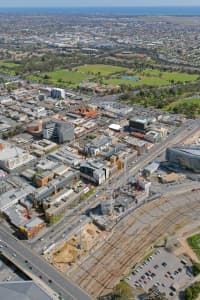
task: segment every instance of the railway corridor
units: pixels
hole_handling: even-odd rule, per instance
[[[200,200],[199,191],[170,196],[147,204],[117,224],[112,234],[105,240],[103,246],[92,252],[84,260],[79,262],[71,271],[69,275],[75,282],[88,292],[91,296],[96,297],[102,295],[108,294],[121,277],[124,274],[134,265],[140,261],[144,256],[149,248],[155,244],[162,237],[172,234],[174,229],[181,224],[187,224],[193,220],[198,220],[200,213]]]

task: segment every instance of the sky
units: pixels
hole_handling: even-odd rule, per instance
[[[178,6],[200,6],[200,0],[164,0],[166,1],[160,0],[55,0],[5,0],[0,0],[0,7],[80,7],[89,6],[93,7],[98,6],[96,7],[105,6],[116,6],[114,7],[123,6]]]

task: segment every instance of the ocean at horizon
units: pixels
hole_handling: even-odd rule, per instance
[[[183,7],[178,7],[172,6],[174,7],[56,7],[49,7],[51,8],[45,7],[40,7],[42,8],[36,7],[19,7],[13,8],[15,7],[5,8],[7,7],[1,8],[0,6],[0,13],[10,14],[8,13],[17,14],[45,14],[43,13],[52,14],[90,14],[94,14],[125,15],[164,15],[179,16],[183,15],[194,16],[200,16],[200,6],[192,7],[187,6]]]

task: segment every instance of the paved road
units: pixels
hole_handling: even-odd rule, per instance
[[[4,246],[3,250],[12,255],[13,252],[17,255],[13,257],[16,261],[16,265],[18,265],[25,269],[29,269],[29,273],[30,272],[37,276],[42,276],[42,280],[50,286],[54,290],[59,294],[66,300],[87,300],[92,299],[86,292],[73,283],[67,278],[63,276],[59,272],[40,257],[32,251],[25,246],[19,241],[9,234],[0,226],[1,230],[0,229],[0,234],[1,244],[7,245],[6,249]],[[25,263],[27,259],[28,263]]]
[[[17,256],[15,259],[26,268],[25,260],[29,261],[32,267],[33,273],[38,276],[42,276],[42,279],[46,282],[52,281],[51,285],[54,290],[61,293],[66,300],[76,299],[81,300],[91,299],[89,295],[88,295],[82,290],[68,279],[67,279],[50,265],[41,258],[27,247],[21,242],[17,240],[6,232],[2,225],[1,227],[0,238],[7,244],[10,250],[15,249]],[[199,128],[199,121],[189,121],[181,127],[177,129],[175,133],[171,134],[166,140],[157,145],[145,155],[141,157],[129,172],[129,175],[134,175],[143,167],[154,159],[160,154],[164,152],[167,147],[177,143],[177,142],[181,143],[184,139],[188,137]],[[123,173],[111,180],[111,186],[109,182],[105,183],[103,187],[97,188],[97,192],[100,196],[104,194],[107,188],[113,187],[115,188],[121,186],[125,181],[126,179]],[[80,217],[80,211],[83,211],[87,209],[98,202],[100,200],[95,198],[96,195],[94,195],[85,203],[81,204],[81,210],[79,206],[77,213],[79,213],[79,216],[75,217],[74,221],[78,222],[77,221]],[[65,226],[62,221],[59,225],[61,229]]]
[[[129,170],[129,176],[134,176],[139,170],[143,168],[149,163],[155,159],[166,150],[167,147],[173,146],[178,144],[182,144],[185,140],[186,139],[192,136],[200,127],[200,120],[192,121],[193,120],[188,120],[184,125],[180,127],[163,141],[160,143],[156,145],[147,153],[140,158],[135,165],[134,167]],[[125,183],[127,179],[125,176],[121,175],[121,178],[116,180],[114,184],[115,188],[120,186],[124,184]]]
[[[51,242],[51,236],[53,236],[57,239],[64,233],[69,234],[71,229],[75,230],[77,226],[77,230],[80,225],[79,221],[81,212],[83,215],[86,210],[97,205],[101,201],[101,197],[111,189],[115,189],[121,186],[125,183],[127,179],[124,175],[124,171],[117,176],[106,182],[104,185],[97,187],[96,193],[89,198],[88,201],[84,202],[77,208],[73,211],[73,215],[67,216],[58,223],[51,227],[48,233],[43,234],[44,241],[38,243],[38,240],[31,241],[33,249],[35,247],[42,249],[45,246]],[[200,120],[188,120],[188,121],[169,135],[165,140],[160,143],[155,145],[149,152],[141,156],[134,165],[130,165],[128,173],[129,176],[135,176],[139,170],[145,167],[149,163],[156,158],[165,151],[167,147],[171,146],[178,143],[182,143],[185,139],[191,136],[195,131],[199,129],[200,124]],[[54,233],[51,232],[54,227]],[[96,199],[96,194],[98,196]]]

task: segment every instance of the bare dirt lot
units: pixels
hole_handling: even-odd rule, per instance
[[[86,224],[88,225],[84,226],[80,232],[73,236],[54,251],[51,255],[51,263],[55,266],[60,270],[64,272],[70,266],[77,262],[77,260],[78,260],[95,246],[106,236],[106,232],[102,231],[96,226],[93,224]]]

